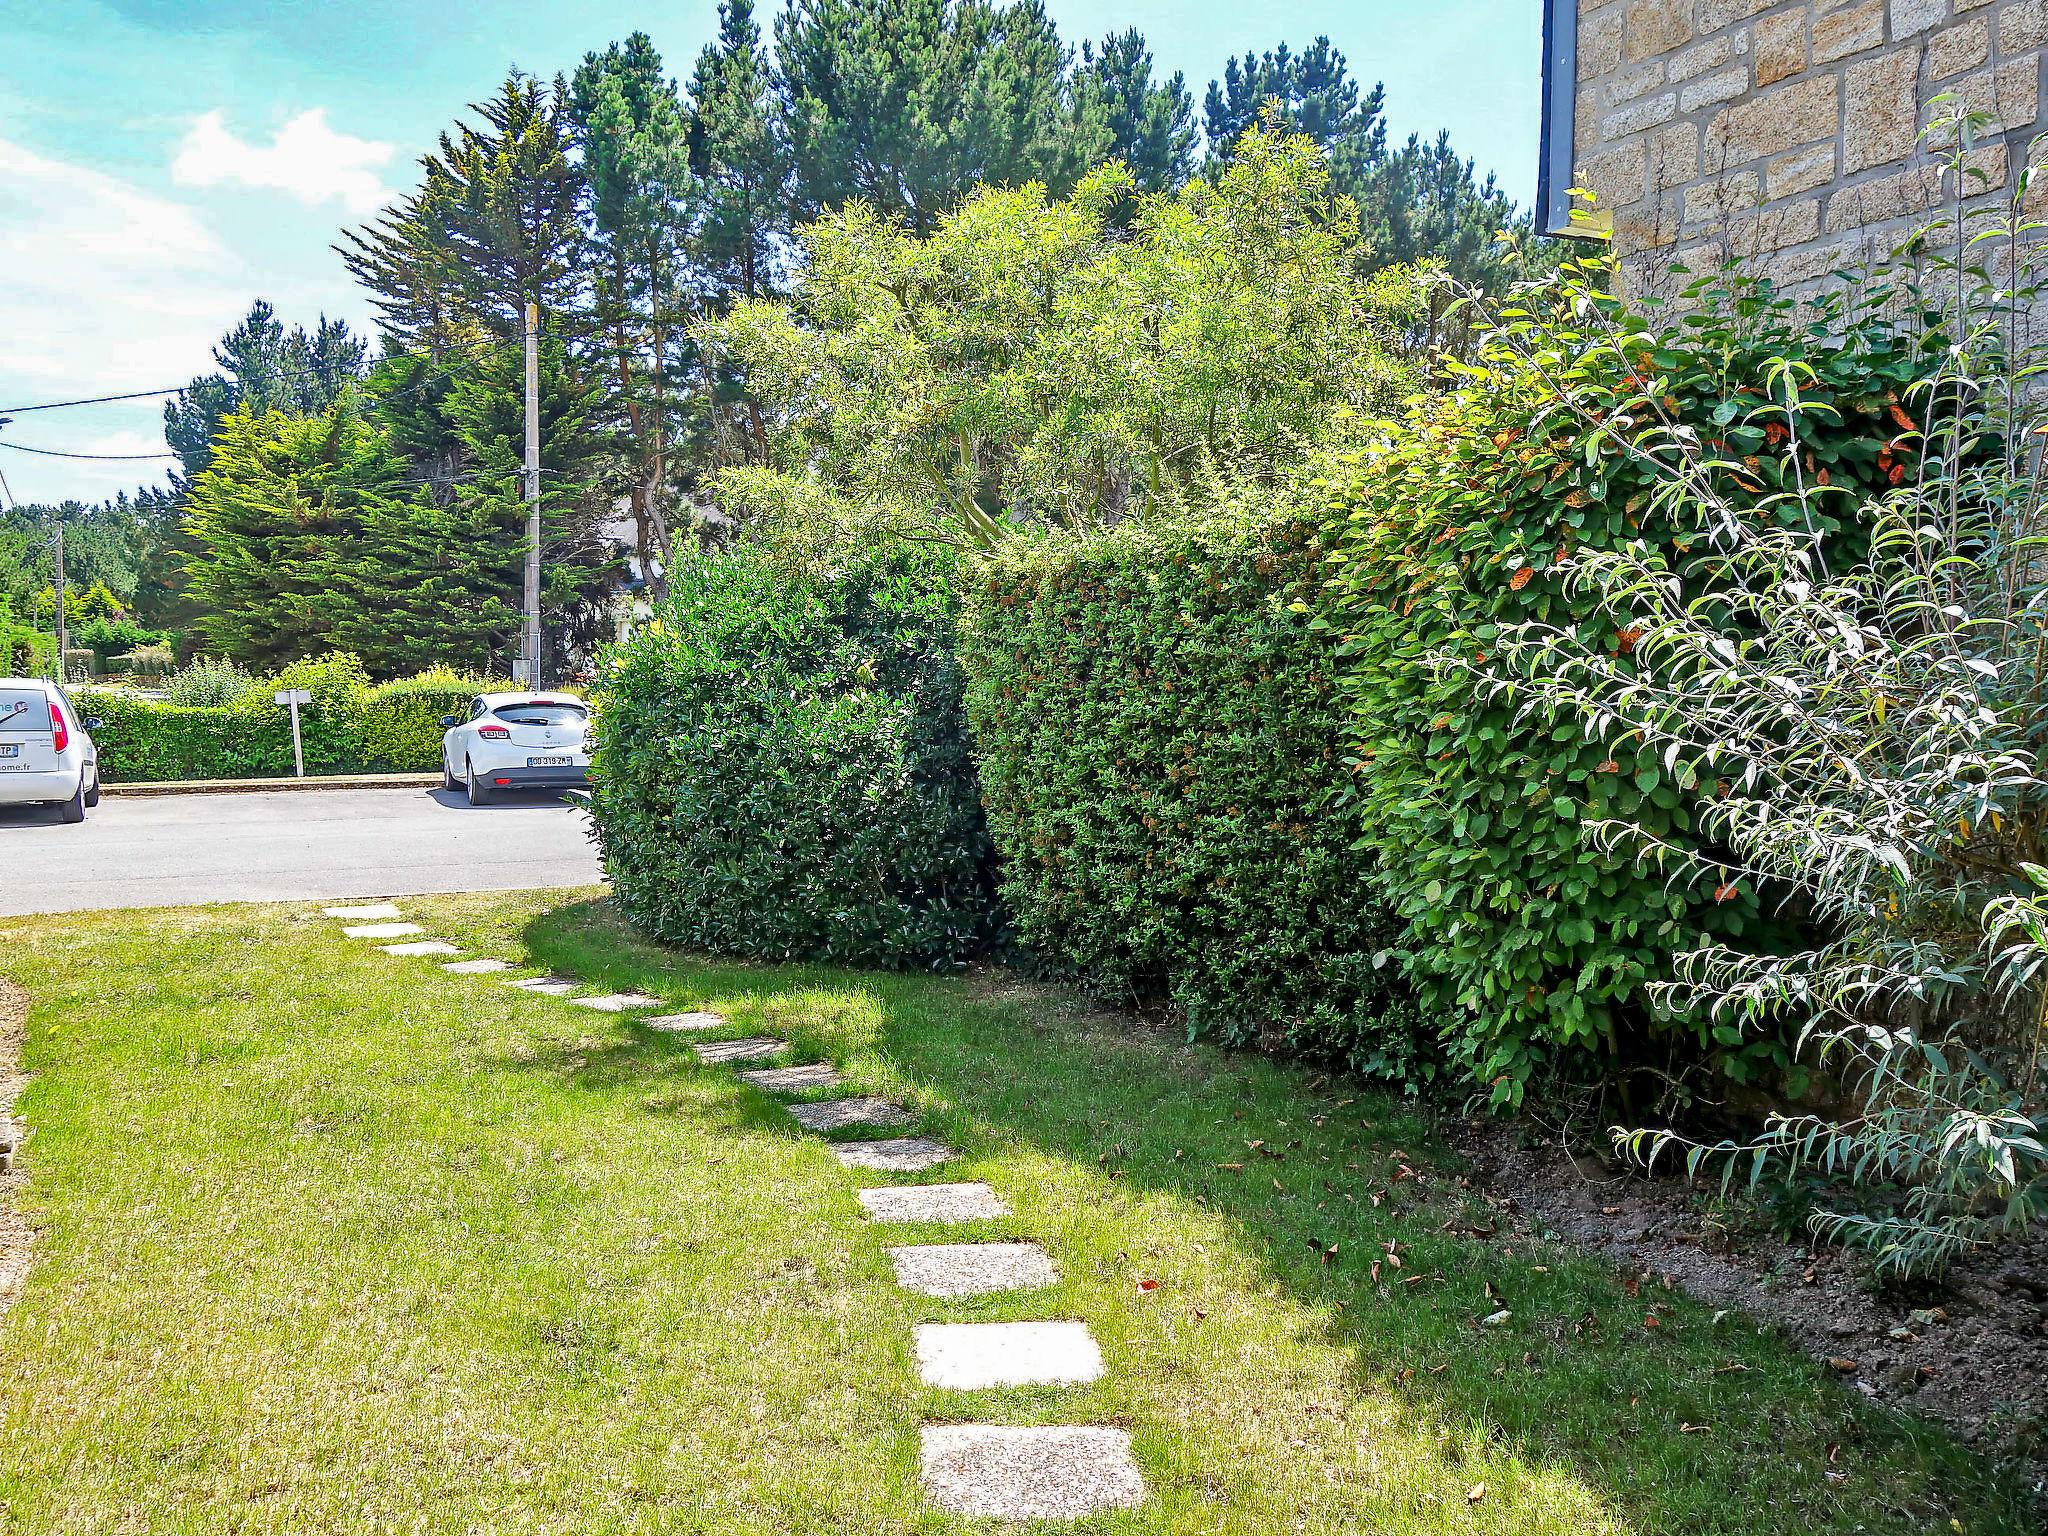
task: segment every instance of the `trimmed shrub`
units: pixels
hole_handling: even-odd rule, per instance
[[[1170,999],[1194,1034],[1328,1059],[1372,1075],[1414,1083],[1432,1071],[1416,1011],[1383,953],[1398,930],[1371,890],[1369,862],[1353,852],[1358,818],[1339,802],[1342,739],[1333,642],[1300,607],[1320,586],[1326,553],[1313,519],[1270,511],[1196,524],[1131,525],[1091,538],[1017,541],[976,572],[963,631],[969,702],[991,835],[1001,855],[1001,891],[1019,938],[1042,958],[1103,993]]]
[[[1880,324],[1817,323],[1763,286],[1731,282],[1698,291],[1684,320],[1642,316],[1611,300],[1589,317],[1536,293],[1522,296],[1525,313],[1549,301],[1557,311],[1540,334],[1512,319],[1488,341],[1458,391],[1419,402],[1331,475],[1329,495],[1341,563],[1331,608],[1359,818],[1379,865],[1379,885],[1407,926],[1401,956],[1431,1015],[1444,1020],[1454,1058],[1502,1103],[1519,1103],[1529,1076],[1547,1061],[1662,1059],[1677,1042],[1642,1003],[1642,986],[1668,972],[1673,954],[1712,939],[1773,948],[1785,939],[1747,879],[1702,883],[1603,845],[1588,823],[1630,822],[1659,842],[1700,849],[1699,809],[1719,786],[1634,736],[1619,739],[1498,675],[1497,656],[1514,625],[1549,625],[1618,657],[1631,657],[1639,634],[1573,575],[1575,552],[1640,542],[1657,551],[1709,602],[1716,577],[1697,503],[1661,494],[1669,477],[1633,446],[1650,421],[1665,417],[1708,448],[1706,471],[1729,502],[1760,518],[1806,516],[1795,484],[1882,489],[1908,472],[1895,392],[1922,371],[1911,336]],[[1785,1043],[1700,1021],[1683,1026],[1718,1069],[1740,1080],[1789,1064]],[[1788,423],[1765,392],[1785,376],[1802,378],[1801,454],[1784,454]],[[1855,559],[1867,535],[1824,526],[1840,556]],[[1579,413],[1560,408],[1561,383],[1583,403]]]
[[[442,764],[443,717],[466,715],[471,700],[479,693],[511,689],[511,683],[467,676],[446,667],[372,687],[366,700],[364,721],[366,757],[373,768],[401,772],[440,771]]]
[[[713,951],[770,959],[825,959],[901,968],[956,965],[987,948],[997,929],[991,862],[965,736],[949,562],[931,555],[894,552],[828,578],[788,574],[745,549],[681,565],[658,618],[607,655],[594,734],[594,803],[601,850],[618,902],[636,924],[656,937]]]

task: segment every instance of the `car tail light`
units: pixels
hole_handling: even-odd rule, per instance
[[[488,724],[480,727],[478,732],[480,738],[493,740],[508,740],[510,734],[508,729],[502,725]]]
[[[67,749],[69,741],[69,730],[59,705],[52,701],[50,705],[51,724],[54,751],[60,754]]]

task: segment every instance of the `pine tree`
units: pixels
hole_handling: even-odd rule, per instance
[[[650,573],[669,564],[670,453],[675,439],[693,298],[689,265],[698,188],[689,168],[689,122],[683,104],[648,36],[636,32],[624,43],[587,56],[574,78],[568,103],[589,188],[589,253],[596,325],[595,341],[617,383],[609,398],[631,453],[629,492],[641,569]]]
[[[986,0],[796,0],[775,23],[782,126],[791,157],[793,213],[802,222],[859,198],[923,236],[977,184],[1018,185],[1037,179],[1061,194],[1072,187],[1088,158],[1084,134],[1077,133],[1063,46],[1040,0],[998,5]]]
[[[1084,40],[1074,85],[1078,119],[1101,135],[1091,159],[1119,158],[1129,169],[1139,192],[1173,191],[1193,175],[1198,137],[1193,118],[1193,100],[1179,71],[1155,85],[1152,80],[1153,56],[1141,33],[1134,28],[1105,37],[1099,48]]]
[[[526,303],[534,302],[556,322],[576,312],[582,284],[577,265],[582,178],[574,164],[563,82],[550,86],[514,71],[493,98],[470,106],[479,123],[460,122],[440,136],[438,152],[424,156],[422,187],[362,230],[346,232],[336,251],[373,296],[386,336],[409,348],[443,348],[474,343],[478,330],[509,341],[523,335]]]
[[[786,230],[787,156],[777,132],[773,71],[750,0],[722,0],[718,41],[701,51],[689,91],[691,165],[702,187],[701,216],[693,249],[718,311],[732,300],[762,297],[775,286],[774,249],[777,237]]]
[[[286,410],[305,415],[326,409],[361,372],[369,347],[342,322],[320,317],[314,332],[297,326],[287,331],[268,302],[258,299],[241,322],[213,350],[218,372],[197,378],[164,408],[164,438],[181,460],[182,481],[187,481],[207,465],[212,437],[222,419],[237,411]]]
[[[1262,55],[1247,54],[1228,60],[1223,80],[1210,83],[1203,106],[1211,169],[1230,161],[1242,136],[1262,120],[1270,103],[1277,103],[1280,124],[1311,139],[1329,156],[1334,179],[1348,191],[1354,190],[1365,171],[1385,158],[1384,87],[1379,85],[1362,94],[1344,56],[1326,36],[1318,36],[1307,50],[1297,54],[1284,42]]]
[[[539,412],[542,466],[543,614],[559,633],[584,651],[611,637],[606,626],[607,603],[619,576],[608,526],[612,506],[603,481],[613,445],[604,424],[605,390],[583,376],[559,333],[544,334],[539,349]],[[480,356],[467,367],[448,397],[445,414],[463,448],[466,475],[454,488],[452,503],[494,546],[511,553],[514,573],[523,569],[527,512],[523,494],[524,368],[521,349],[506,346]]]

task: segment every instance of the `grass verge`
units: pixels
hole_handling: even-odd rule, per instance
[[[965,1528],[919,1501],[916,1425],[932,1419],[1114,1423],[1131,1429],[1153,1497],[1079,1529],[1115,1533],[2016,1532],[2035,1528],[2024,1505],[1945,1439],[1869,1408],[1774,1339],[1560,1251],[1510,1242],[1432,1158],[1425,1127],[1399,1104],[1269,1061],[1196,1048],[1065,1007],[1057,995],[996,982],[699,963],[636,941],[602,903],[543,894],[409,899],[407,913],[466,947],[726,1012],[736,1032],[779,1031],[865,1089],[912,1103],[966,1158],[935,1177],[988,1179],[1015,1211],[965,1235],[1039,1240],[1062,1270],[1055,1290],[965,1303],[907,1297],[893,1286],[885,1244],[963,1235],[865,1224],[846,1173],[772,1101],[693,1061],[678,1038],[347,941],[309,906],[0,919],[0,972],[29,989],[27,1207],[41,1229],[33,1271],[0,1337],[0,1527],[40,1532],[939,1532]],[[1085,1389],[941,1395],[917,1385],[909,1351],[915,1321],[1080,1317],[1103,1346],[1109,1374]]]

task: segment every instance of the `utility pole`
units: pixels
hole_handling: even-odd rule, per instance
[[[68,647],[64,537],[64,525],[60,518],[56,526],[54,542],[54,571],[53,590],[55,601],[56,679],[60,684],[66,681],[66,654]]]
[[[525,494],[528,506],[526,562],[524,580],[525,633],[524,637],[525,681],[530,689],[541,687],[541,641],[540,618],[541,545],[540,437],[537,338],[538,304],[530,301],[526,307],[525,352]]]

